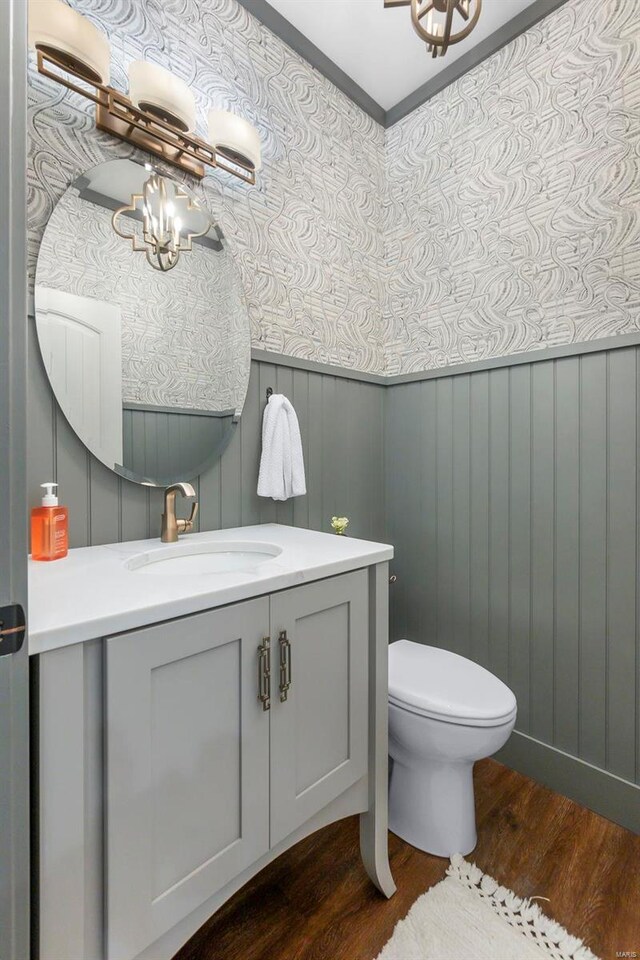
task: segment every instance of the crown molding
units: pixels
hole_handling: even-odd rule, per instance
[[[265,0],[236,0],[239,4],[330,81],[375,121],[384,127],[386,114],[385,110],[312,42]]]
[[[384,127],[388,128],[404,118],[458,79],[528,30],[541,20],[564,4],[568,0],[536,0],[532,4],[447,67],[436,76],[385,112]]]
[[[417,89],[388,110],[384,109],[337,65],[265,0],[238,0],[239,4],[330,81],[375,121],[386,129],[404,118],[476,66],[564,4],[568,0],[536,0],[491,35],[441,71],[438,75]]]

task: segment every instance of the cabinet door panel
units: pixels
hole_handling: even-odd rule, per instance
[[[241,710],[240,669],[241,639],[151,669],[151,770],[155,827],[152,894],[154,899],[163,897],[167,891],[240,838],[241,795],[240,790],[240,714]]]
[[[274,595],[271,600],[272,670],[271,766],[271,846],[275,845],[364,775],[367,762],[368,661],[368,581],[366,571],[357,572],[300,587]],[[278,634],[285,629],[291,646],[291,684],[284,702],[278,693]]]
[[[268,624],[268,600],[264,598],[109,639],[106,644],[107,712],[107,887],[108,957],[115,960],[134,957],[268,850],[269,715],[263,712],[257,699],[257,647]]]

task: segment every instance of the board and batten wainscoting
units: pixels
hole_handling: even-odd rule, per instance
[[[396,550],[393,568],[399,579],[391,592],[391,640],[406,637],[449,649],[483,664],[513,688],[519,704],[516,730],[499,759],[633,829],[640,832],[640,655],[639,646],[638,455],[640,347],[626,347],[456,374],[451,368],[440,377],[388,387],[386,399],[386,473],[387,537]]]
[[[384,387],[346,371],[344,376],[315,372],[286,365],[274,354],[274,362],[253,361],[248,391],[242,415],[233,437],[220,460],[194,481],[200,506],[196,529],[207,530],[261,523],[276,522],[331,532],[330,518],[337,513],[351,517],[350,533],[355,537],[380,541],[384,534],[383,467]],[[33,322],[30,318],[28,431],[29,437],[28,490],[30,507],[40,503],[42,481],[57,479],[61,503],[69,507],[70,547],[78,547],[160,536],[162,492],[120,478],[92,456],[73,432],[54,398],[44,371]],[[279,504],[256,495],[261,442],[262,419],[267,387],[284,394],[293,402],[301,425],[308,494]]]
[[[196,481],[200,531],[273,521],[327,531],[333,513],[350,516],[350,535],[394,544],[396,581],[391,590],[391,640],[406,637],[450,649],[483,664],[507,682],[518,696],[517,728],[499,759],[633,830],[640,831],[640,655],[639,644],[638,455],[640,347],[620,340],[618,346],[576,345],[573,353],[529,360],[528,356],[413,375],[411,383],[354,372],[259,352],[254,360],[243,416],[223,457]],[[116,477],[89,454],[68,425],[50,392],[30,319],[29,503],[37,504],[42,480],[56,478],[62,501],[69,506],[72,547],[159,536],[163,493]],[[268,386],[292,399],[300,419],[309,494],[280,505],[256,496],[263,407]]]

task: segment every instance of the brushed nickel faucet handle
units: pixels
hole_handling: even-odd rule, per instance
[[[162,522],[161,541],[165,543],[172,543],[177,542],[179,533],[189,532],[192,528],[198,509],[198,503],[194,487],[188,482],[178,482],[167,487],[164,494],[164,511],[162,515]],[[176,497],[178,493],[187,499],[194,499],[189,520],[176,518],[175,507]]]

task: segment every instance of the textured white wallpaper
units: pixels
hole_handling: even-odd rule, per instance
[[[640,122],[640,38],[637,0],[572,0],[386,132],[385,259],[387,373],[407,372],[640,331]]]
[[[223,173],[213,172],[204,182],[209,206],[228,237],[244,278],[254,347],[371,372],[407,372],[640,331],[639,153],[640,71],[636,0],[572,0],[386,132],[328,81],[231,0],[71,0],[111,35],[114,84],[126,90],[126,64],[141,55],[171,68],[188,82],[197,96],[201,123],[209,104],[236,109],[259,126],[265,162],[256,188],[245,187]],[[32,71],[30,139],[30,253],[33,266],[45,222],[68,184],[87,167],[108,158],[133,155],[132,149],[95,130],[90,105]]]
[[[257,186],[250,187],[219,171],[212,171],[203,181],[208,207],[223,229],[243,276],[254,347],[367,371],[384,370],[381,317],[381,274],[383,259],[381,212],[384,131],[311,66],[231,0],[71,0],[73,5],[109,35],[112,47],[112,84],[126,91],[128,62],[143,57],[171,69],[189,84],[198,102],[199,132],[205,137],[208,105],[235,110],[257,125],[261,135],[264,165]],[[87,168],[106,159],[144,155],[94,128],[93,105],[38,74],[32,58],[30,75],[29,178],[30,262],[32,274],[45,223],[66,187]]]

